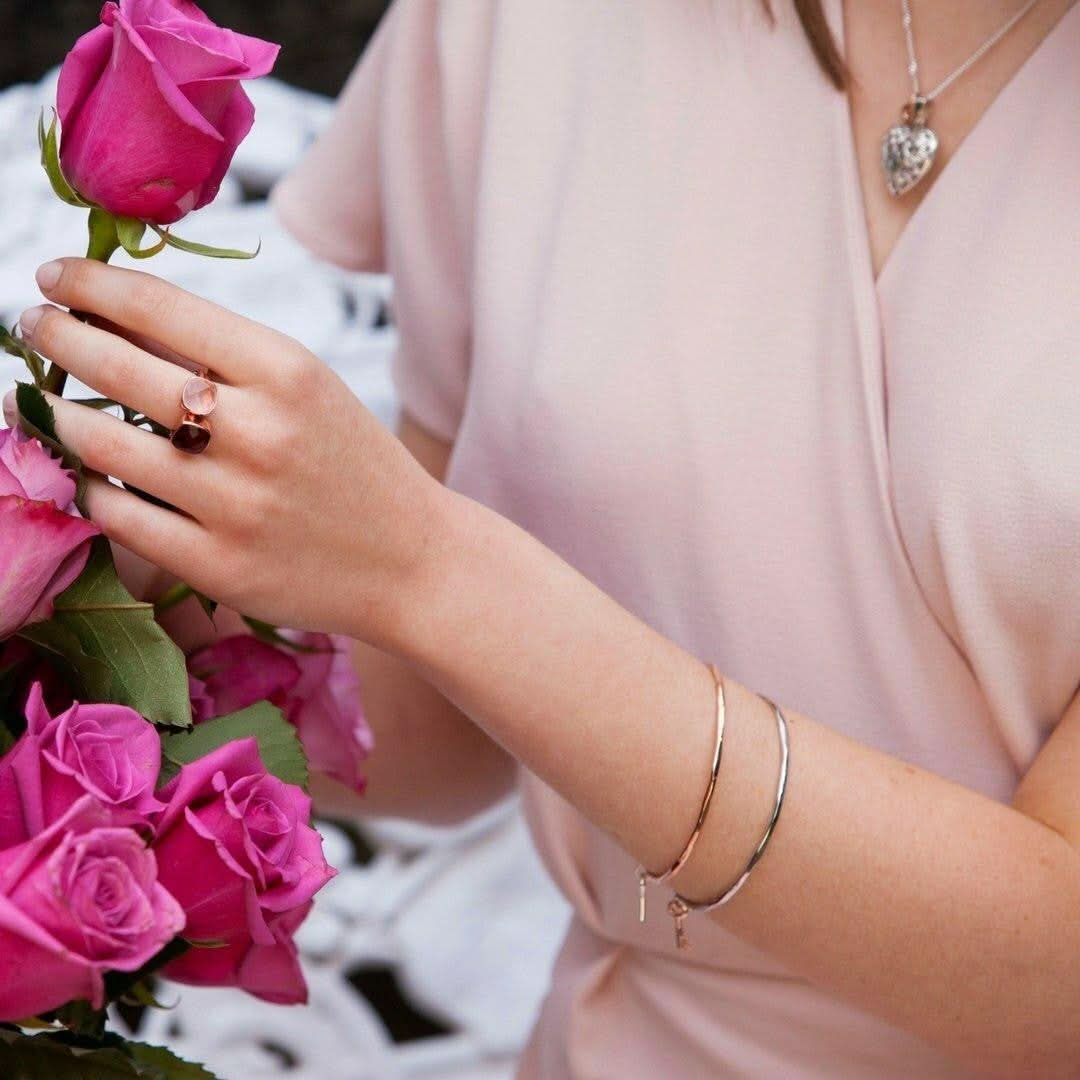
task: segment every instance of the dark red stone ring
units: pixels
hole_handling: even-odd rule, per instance
[[[217,385],[206,377],[207,371],[202,371],[188,379],[181,390],[181,403],[184,412],[180,424],[170,433],[170,441],[177,449],[189,454],[200,454],[206,450],[211,438],[211,429],[206,419],[217,405],[218,393]]]

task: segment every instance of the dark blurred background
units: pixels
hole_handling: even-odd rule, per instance
[[[388,0],[199,0],[199,6],[216,22],[236,30],[281,43],[284,49],[274,74],[291,83],[330,95],[337,93],[388,4]],[[97,24],[103,0],[0,0],[0,88],[22,81],[36,81],[49,69],[59,63],[76,39]]]

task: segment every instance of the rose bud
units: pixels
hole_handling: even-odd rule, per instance
[[[80,517],[73,503],[76,487],[74,475],[49,454],[41,444],[15,429],[0,429],[0,641],[25,625],[50,618],[55,598],[78,578],[87,562],[90,540],[99,533],[98,527]]]
[[[23,1019],[81,997],[99,1009],[104,1003],[103,973],[110,971],[133,971],[143,966],[185,927],[183,910],[157,880],[156,857],[136,831],[109,825],[109,811],[87,795],[72,805],[67,814],[34,838],[0,853],[0,1021]]]
[[[153,795],[160,768],[161,747],[159,735],[153,725],[129,707],[113,704],[74,704],[54,718],[44,706],[41,684],[34,684],[25,709],[27,729],[8,753],[0,759],[0,849],[24,841],[63,816],[76,801],[87,793],[111,810],[112,824],[151,827],[152,818],[164,807]]]
[[[365,783],[358,764],[370,754],[374,742],[362,708],[359,683],[352,663],[350,639],[335,635],[286,631],[286,636],[301,648],[291,652],[248,635],[237,635],[223,639],[193,653],[187,660],[196,722],[241,709],[263,699],[275,704],[296,728],[310,766],[361,792]]]
[[[167,804],[159,820],[155,845],[161,881],[183,906],[188,920],[185,936],[197,946],[168,966],[164,973],[180,982],[217,986],[220,978],[269,1000],[303,1001],[307,994],[301,980],[267,986],[264,979],[246,978],[246,960],[256,946],[252,971],[264,973],[268,970],[292,971],[294,958],[291,934],[300,917],[297,913],[336,872],[325,862],[320,834],[309,825],[311,801],[299,787],[285,783],[265,770],[253,737],[232,742],[185,766],[159,793]],[[228,963],[213,954],[228,949]],[[198,948],[200,941],[217,947]]]
[[[57,106],[62,128],[60,159],[67,180],[84,199],[115,213],[165,226],[214,199],[236,149],[253,125],[254,108],[239,82],[264,75],[273,68],[279,46],[217,26],[191,0],[122,0],[104,5],[100,25],[79,39],[63,63],[58,86]]]

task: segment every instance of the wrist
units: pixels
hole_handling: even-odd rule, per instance
[[[415,523],[401,563],[388,580],[375,633],[359,632],[354,635],[407,661],[418,661],[430,654],[441,628],[451,619],[454,603],[468,587],[466,580],[476,526],[475,511],[484,509],[466,497],[425,476],[419,492],[414,492],[412,507]]]

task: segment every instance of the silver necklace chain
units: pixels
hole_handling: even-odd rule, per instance
[[[919,82],[919,66],[916,56],[910,4],[910,0],[901,0],[903,25],[909,61],[908,70],[912,83],[913,99],[920,99],[927,104],[931,102],[975,64],[1015,26],[1035,5],[1039,0],[1029,0],[1002,26],[994,33],[966,60],[926,94],[921,93]]]

